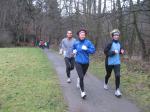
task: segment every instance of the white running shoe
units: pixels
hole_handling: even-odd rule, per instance
[[[107,90],[108,90],[108,85],[104,83],[104,89]]]
[[[115,92],[115,96],[119,97],[123,95],[122,94],[118,88]]]
[[[80,88],[80,80],[81,79],[77,78],[77,88]]]
[[[86,93],[81,91],[81,98],[85,99],[84,98],[86,97]]]
[[[67,80],[67,83],[71,83],[71,79],[69,77]]]

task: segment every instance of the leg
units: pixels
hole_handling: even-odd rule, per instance
[[[107,65],[106,63],[105,67],[106,71],[105,82],[105,84],[108,84],[108,81],[111,75],[111,74],[113,67],[112,65]]]
[[[84,77],[88,69],[89,64],[82,64],[83,77],[83,78],[80,79],[81,83],[80,85],[82,86],[82,91],[84,91]]]
[[[75,60],[73,56],[71,59],[70,57],[70,66],[71,64],[70,70],[73,70],[74,68]]]
[[[82,93],[84,90],[84,86],[83,79],[84,75],[82,65],[83,64],[77,63],[75,64],[78,75],[80,79],[80,86]]]
[[[89,65],[90,64],[84,64],[82,65],[83,67],[83,71],[84,77],[88,69]]]
[[[80,85],[82,86],[82,90],[84,93],[84,77],[88,69],[89,65],[90,64],[82,64],[83,77],[83,78],[80,79],[81,84],[80,82]]]
[[[70,78],[70,65],[69,58],[65,57],[66,70],[67,77]]]
[[[120,65],[114,65],[114,68],[115,78],[116,90],[119,89],[120,83]]]

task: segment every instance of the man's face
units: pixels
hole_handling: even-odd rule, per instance
[[[80,40],[82,40],[86,37],[85,32],[80,32],[79,35]]]
[[[67,38],[72,38],[72,32],[71,31],[67,31]]]

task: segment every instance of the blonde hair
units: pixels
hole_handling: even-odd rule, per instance
[[[119,33],[120,35],[120,33],[119,29],[113,29],[110,33],[111,38],[113,34],[114,33]]]

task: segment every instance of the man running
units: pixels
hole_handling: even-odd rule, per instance
[[[61,46],[63,50],[63,53],[66,66],[66,69],[67,79],[68,77],[67,82],[70,83],[71,83],[70,74],[71,70],[75,69],[74,68],[74,56],[72,50],[73,52],[73,44],[74,44],[76,40],[77,39],[73,38],[72,33],[72,31],[67,31],[67,37],[63,39],[61,44],[63,44]]]

